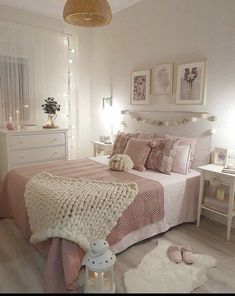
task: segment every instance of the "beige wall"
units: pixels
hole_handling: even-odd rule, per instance
[[[86,157],[91,155],[92,148],[90,144],[90,65],[90,59],[91,31],[87,29],[79,29],[76,27],[72,26],[61,20],[24,11],[3,6],[0,6],[0,19],[18,23],[37,27],[42,29],[59,31],[69,33],[73,35],[74,42],[76,46],[75,65],[76,71],[75,85],[72,87],[76,87],[76,95],[77,107],[78,108],[71,110],[77,114],[77,121],[76,132],[78,135],[78,150],[73,154],[74,158],[79,157]],[[40,109],[38,112],[42,112]]]
[[[145,106],[146,110],[156,110],[160,109],[173,110],[206,111],[218,116],[217,127],[217,133],[214,139],[214,145],[222,147],[235,148],[235,137],[231,137],[231,131],[235,124],[235,60],[234,56],[235,50],[235,1],[231,0],[144,0],[114,15],[112,22],[109,26],[93,30],[92,41],[92,73],[91,94],[92,98],[91,109],[91,137],[96,140],[100,135],[109,133],[108,129],[104,127],[101,109],[101,98],[113,94],[114,102],[120,109],[132,108],[129,104],[130,98],[130,79],[132,71],[139,70],[152,69],[157,64],[172,62],[178,64],[207,59],[208,65],[206,106],[187,106],[175,105],[175,89],[173,95],[167,96],[151,96],[152,106]]]

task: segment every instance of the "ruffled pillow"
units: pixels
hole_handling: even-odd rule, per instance
[[[145,165],[147,169],[158,171],[170,175],[172,168],[175,156],[178,143],[178,139],[177,139],[156,138],[155,141],[156,142],[156,146],[152,148]]]
[[[172,171],[173,172],[187,175],[189,171],[191,152],[191,145],[187,145],[179,146],[178,144],[175,157],[173,164]]]
[[[194,158],[196,149],[197,139],[198,138],[188,138],[178,137],[167,135],[166,136],[167,139],[171,139],[172,140],[177,139],[179,140],[178,143],[179,146],[190,145],[191,147],[190,159],[189,168],[193,167],[192,166],[192,165]]]
[[[113,156],[112,156],[110,160],[109,161],[109,166],[112,170],[119,171],[130,171],[134,166],[134,164],[132,160],[128,155],[121,154],[117,154]]]

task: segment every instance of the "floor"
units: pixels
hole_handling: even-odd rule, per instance
[[[208,279],[202,287],[194,291],[194,293],[211,293],[215,292],[220,293],[235,293],[235,231],[233,230],[230,243],[225,241],[226,234],[226,230],[225,226],[203,217],[200,228],[197,228],[195,224],[185,224],[175,227],[164,234],[147,240],[135,245],[118,255],[114,270],[117,292],[125,292],[125,288],[123,282],[123,274],[130,268],[136,267],[144,256],[147,253],[156,246],[157,239],[161,237],[179,245],[189,244],[192,248],[194,253],[210,254],[218,259],[218,267],[209,270]],[[22,236],[19,230],[11,219],[0,219],[0,293],[5,293],[22,292],[29,293],[36,292],[38,293],[43,292],[41,284],[45,264],[45,260]],[[84,279],[84,269],[81,273],[80,282],[82,283]]]

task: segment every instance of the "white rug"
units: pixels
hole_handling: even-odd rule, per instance
[[[124,275],[124,281],[127,293],[179,293],[188,293],[203,285],[207,278],[207,272],[208,268],[215,267],[217,263],[214,257],[206,255],[193,254],[194,262],[191,266],[184,263],[184,262],[177,264],[169,260],[166,253],[169,246],[174,244],[173,243],[159,238],[158,242],[158,246],[145,256],[139,266],[135,269],[128,270]]]

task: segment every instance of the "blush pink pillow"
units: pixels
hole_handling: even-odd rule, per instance
[[[111,157],[117,154],[124,154],[124,151],[130,138],[132,137],[137,138],[139,134],[140,133],[127,133],[120,132],[117,136],[114,143],[113,149],[110,156]]]
[[[176,153],[172,168],[172,172],[178,173],[186,175],[189,171],[190,163],[191,149],[191,145],[184,145],[182,146],[178,145],[176,149]]]
[[[132,160],[134,164],[134,169],[138,170],[139,171],[145,171],[145,164],[151,149],[151,147],[155,146],[155,141],[152,141],[135,138],[130,138],[125,149],[124,154],[128,155]]]

